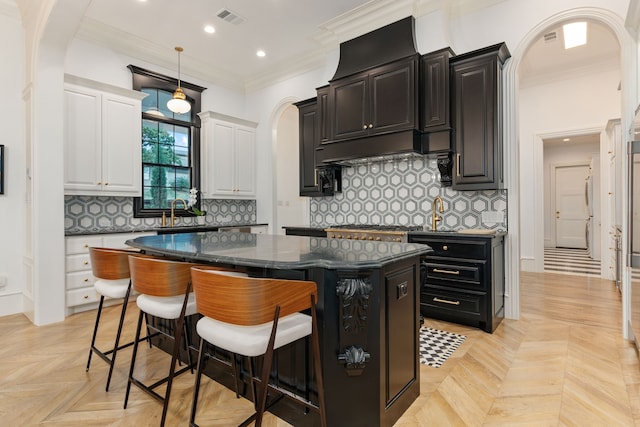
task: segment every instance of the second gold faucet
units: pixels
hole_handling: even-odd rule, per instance
[[[442,221],[443,218],[436,212],[444,213],[444,209],[443,202],[442,198],[440,196],[436,196],[432,203],[432,231],[437,231],[437,226],[438,222]],[[439,203],[439,210],[438,207],[438,201]]]
[[[176,202],[180,201],[181,202],[183,203],[183,206],[185,210],[188,208],[187,202],[183,199],[179,198],[175,199],[171,202],[171,209],[170,226],[173,227],[175,222],[175,215],[174,210]]]

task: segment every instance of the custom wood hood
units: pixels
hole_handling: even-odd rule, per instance
[[[448,60],[442,63],[438,73],[423,73],[421,57],[416,49],[415,36],[415,19],[410,16],[354,39],[344,42],[340,46],[340,59],[335,73],[328,86],[318,89],[319,110],[317,119],[321,129],[327,129],[326,137],[321,137],[316,149],[316,166],[335,164],[346,164],[356,159],[412,153],[424,154],[429,152],[433,139],[424,137],[423,123],[423,105],[433,106],[435,100],[425,98],[423,88],[433,88],[448,84],[448,80],[442,77],[448,75]],[[448,124],[446,134],[439,138],[440,149],[450,150]],[[437,90],[436,102],[443,102],[442,93],[448,95],[448,86]],[[440,78],[437,82],[425,81],[434,77]],[[328,94],[322,99],[321,92]]]
[[[332,81],[372,68],[379,66],[416,54],[414,30],[415,26],[415,19],[411,16],[340,44],[340,59]]]

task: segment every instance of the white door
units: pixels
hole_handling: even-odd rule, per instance
[[[576,248],[587,249],[587,224],[589,219],[589,215],[586,201],[585,186],[585,179],[589,173],[589,168],[586,164],[576,166],[556,167],[555,171],[556,241],[556,247]]]

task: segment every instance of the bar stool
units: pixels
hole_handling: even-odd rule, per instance
[[[253,373],[251,377],[256,412],[239,425],[247,425],[255,419],[255,426],[261,426],[264,413],[267,408],[267,389],[278,390],[277,386],[268,384],[275,349],[310,335],[311,339],[318,393],[318,405],[297,395],[295,400],[320,414],[321,426],[326,427],[323,380],[321,366],[316,310],[317,287],[315,282],[307,281],[261,278],[235,277],[221,274],[214,270],[192,267],[191,274],[198,312],[205,316],[198,321],[196,329],[200,337],[199,356],[190,420],[190,425],[194,427],[203,363],[206,355],[205,342],[236,354],[251,358],[264,355],[259,388],[256,394]],[[307,309],[311,310],[311,316],[299,312]],[[289,397],[290,392],[282,392],[282,396]]]
[[[90,367],[92,356],[94,352],[110,365],[105,390],[108,392],[118,350],[131,346],[133,341],[120,346],[119,344],[129,298],[131,291],[131,284],[128,258],[130,254],[137,254],[137,251],[91,247],[89,249],[92,271],[96,279],[94,286],[95,291],[100,295],[100,299],[86,367],[87,373]],[[98,329],[105,297],[116,299],[123,299],[122,304],[119,323],[113,348],[103,352],[95,346]]]
[[[195,297],[191,290],[190,268],[198,264],[148,257],[142,257],[131,255],[129,259],[129,265],[133,289],[140,294],[137,298],[136,302],[140,312],[138,319],[133,351],[124,403],[126,409],[132,383],[151,396],[163,402],[163,411],[160,425],[164,427],[172,386],[173,378],[189,370],[193,371],[194,365],[191,361],[191,356],[185,324],[185,317],[196,313]],[[173,337],[164,331],[147,324],[147,328],[169,337],[174,340],[170,367],[168,375],[150,385],[146,385],[140,380],[134,377],[134,371],[143,318],[145,314],[168,320],[172,323]],[[176,372],[176,363],[178,358],[183,335],[184,335],[189,361],[188,365]],[[165,396],[161,396],[154,389],[166,382]]]

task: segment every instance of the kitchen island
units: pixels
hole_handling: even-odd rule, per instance
[[[252,276],[307,280],[318,283],[318,317],[328,426],[392,426],[419,395],[419,257],[430,250],[427,245],[384,242],[341,240],[314,237],[204,232],[140,237],[127,241],[128,245],[138,248],[148,253],[238,269]],[[298,394],[309,386],[312,400],[317,399],[309,346],[303,342],[280,349],[272,377]],[[307,413],[289,399],[283,399],[269,411],[294,425],[320,425],[316,413]],[[228,386],[233,385],[228,368],[207,370],[209,376]]]

